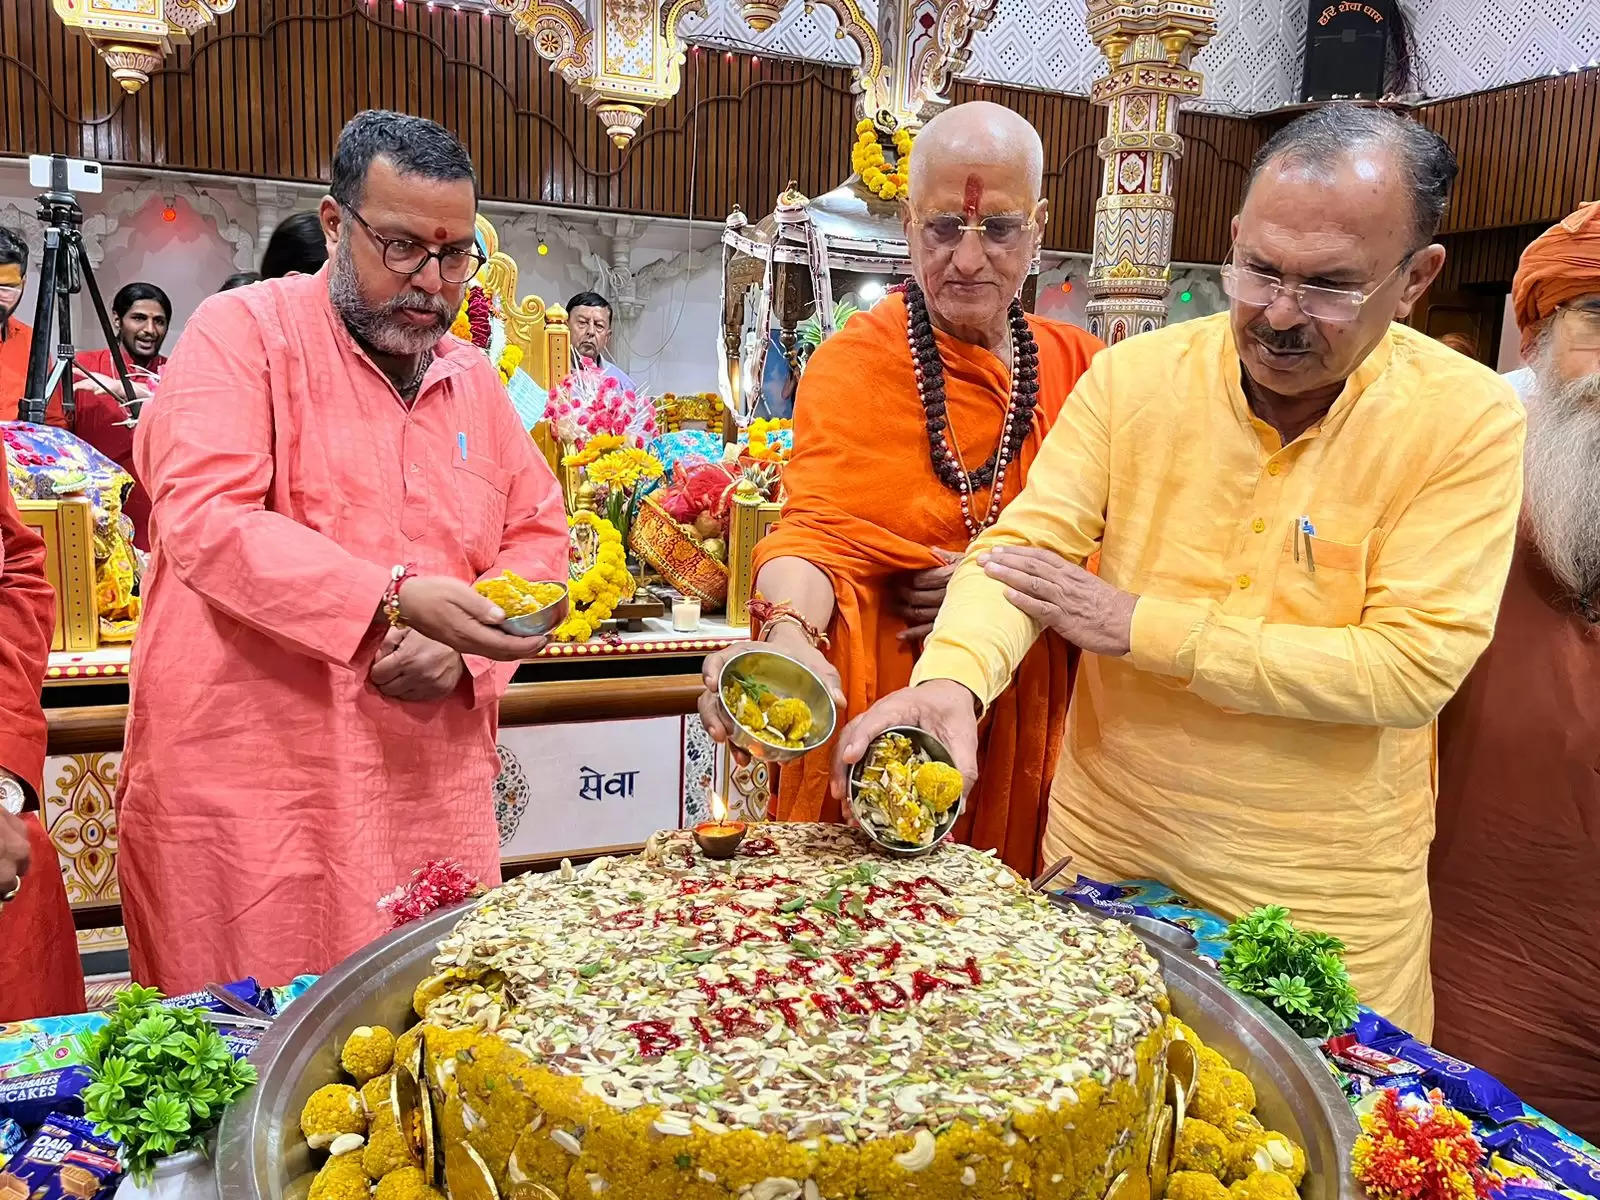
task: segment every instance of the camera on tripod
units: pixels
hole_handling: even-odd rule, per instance
[[[63,412],[70,427],[75,411],[74,388],[75,349],[72,338],[71,300],[86,282],[124,394],[121,401],[131,417],[137,417],[138,405],[119,341],[114,332],[82,239],[83,212],[75,192],[98,194],[103,190],[102,168],[98,163],[55,155],[30,155],[30,184],[45,189],[38,199],[38,219],[45,226],[36,313],[24,392],[18,411],[22,421],[45,424],[48,398],[59,389]],[[52,347],[52,330],[58,330],[58,339]]]

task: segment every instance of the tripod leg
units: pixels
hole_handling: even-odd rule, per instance
[[[19,407],[20,420],[38,424],[46,423],[51,332],[57,298],[58,273],[61,265],[59,252],[61,231],[47,228],[41,260],[34,328],[22,401]]]
[[[111,351],[111,358],[121,383],[129,416],[137,416],[137,405],[127,370],[121,342],[113,330],[107,310],[80,234],[74,230],[71,237],[83,278],[91,295],[102,332]]]

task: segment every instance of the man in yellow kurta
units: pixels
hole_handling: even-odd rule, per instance
[[[1339,935],[1362,1000],[1422,1036],[1431,1031],[1427,857],[1434,826],[1434,719],[1488,642],[1509,562],[1521,488],[1522,413],[1510,387],[1480,365],[1399,324],[1442,265],[1445,250],[1432,242],[1456,165],[1448,147],[1427,129],[1380,111],[1330,106],[1285,127],[1259,155],[1223,273],[1231,311],[1125,341],[1095,358],[1043,446],[1024,490],[957,572],[911,688],[881,701],[842,737],[833,786],[879,729],[914,723],[943,737],[970,773],[978,715],[1045,627],[1085,649],[1045,833],[1044,860],[1069,852],[1091,877],[1158,877],[1222,914],[1282,902],[1301,924]],[[1099,578],[1079,565],[1099,549]]]

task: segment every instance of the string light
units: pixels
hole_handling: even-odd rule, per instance
[[[541,256],[548,255],[550,249],[542,237],[541,237],[538,243],[537,250],[537,254]]]
[[[1060,289],[1064,294],[1070,294],[1073,289],[1073,285],[1070,280],[1066,280],[1061,284]]]
[[[161,215],[164,222],[171,223],[176,221],[178,215],[176,209],[170,203],[164,207]]]
[[[1186,304],[1191,302],[1192,298],[1192,292],[1187,288],[1179,294],[1179,301]]]

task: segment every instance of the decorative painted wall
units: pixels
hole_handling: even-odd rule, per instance
[[[1600,0],[1405,0],[1414,24],[1415,51],[1422,88],[1429,97],[1454,96],[1600,64]]]

